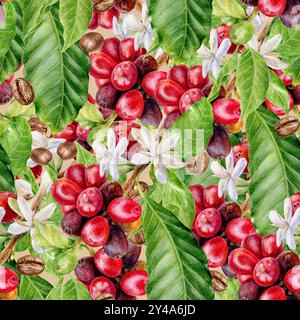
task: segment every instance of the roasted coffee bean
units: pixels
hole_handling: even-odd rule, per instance
[[[90,32],[86,34],[80,39],[80,45],[82,49],[88,52],[92,52],[99,49],[102,45],[104,41],[104,40],[103,36],[99,33],[95,32]]]
[[[93,9],[98,12],[101,12],[106,11],[112,8],[115,2],[115,0],[93,0]]]
[[[16,79],[15,79],[12,85],[13,94],[15,99],[21,104],[23,105],[27,105],[31,104],[34,100],[35,96],[34,91],[31,85],[26,79],[22,78],[18,78]]]
[[[18,259],[17,264],[17,269],[21,274],[29,276],[32,275],[38,275],[42,273],[44,271],[45,267],[44,261],[40,258],[35,256],[27,255]]]
[[[212,283],[213,289],[218,292],[225,291],[227,287],[227,281],[226,276],[221,273],[222,272],[215,271],[211,271]]]
[[[46,125],[40,121],[40,119],[36,117],[33,117],[28,120],[28,123],[31,129],[31,131],[37,131],[44,134],[46,133],[48,129],[47,125]]]
[[[31,159],[35,162],[39,164],[44,165],[48,164],[52,159],[52,155],[50,151],[45,148],[37,148],[33,150],[31,155]]]
[[[64,142],[58,147],[57,152],[57,153],[61,159],[65,160],[74,159],[77,153],[77,148],[75,143],[73,142]]]
[[[289,136],[293,134],[299,129],[300,125],[300,123],[299,119],[293,116],[287,116],[277,121],[279,122],[277,122],[275,125],[275,131],[277,135],[278,136],[284,138]]]

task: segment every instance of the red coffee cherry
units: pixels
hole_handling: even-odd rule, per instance
[[[296,265],[298,266],[295,266],[286,273],[284,277],[284,283],[287,289],[295,293],[300,293],[300,265]]]
[[[203,97],[204,97],[204,95],[201,89],[195,88],[191,89],[190,89],[183,94],[180,100],[179,105],[179,109],[182,114],[185,112]]]
[[[196,207],[198,207],[198,209],[202,211],[203,210],[205,209],[203,202],[203,195],[204,187],[200,185],[194,184],[196,185],[193,185],[189,186],[189,190],[192,192],[194,199]]]
[[[101,49],[101,51],[108,55],[117,63],[121,61],[119,52],[120,40],[114,37],[110,38],[105,39]]]
[[[286,0],[258,0],[258,7],[261,12],[265,15],[269,17],[273,17],[280,16],[284,11],[286,4]]]
[[[109,205],[107,209],[107,213],[110,218],[115,221],[119,223],[131,223],[139,219],[141,215],[142,211],[142,208],[138,202],[132,199],[128,198],[117,198],[113,200],[112,200]]]
[[[246,159],[249,164],[249,146],[247,141],[244,141],[234,146],[232,149],[234,156],[234,165],[235,163],[235,166],[239,159],[244,158]],[[244,173],[248,173],[248,164],[244,171]]]
[[[128,295],[133,296],[142,296],[146,294],[146,284],[148,280],[148,275],[146,271],[140,270],[133,270],[126,273],[124,274],[119,283],[122,290],[124,292]]]
[[[221,237],[215,237],[205,242],[204,246],[202,248],[206,255],[208,260],[208,266],[212,268],[220,267],[220,266],[224,265],[227,259],[228,251],[228,247],[226,241]]]
[[[94,300],[107,300],[107,299],[111,300],[116,298],[117,290],[115,285],[112,281],[105,277],[101,276],[97,277],[92,280],[89,286],[89,290],[92,298]]]
[[[282,71],[283,70],[271,70],[278,75],[283,82],[284,82],[285,86],[289,86],[292,85],[293,81],[293,79]]]
[[[87,217],[91,217],[95,215],[102,209],[103,205],[103,199],[102,194],[100,190],[94,187],[90,187],[92,188],[88,188],[81,192],[82,193],[78,196],[77,203],[77,209],[79,213],[83,216]]]
[[[238,122],[240,118],[241,113],[240,104],[237,100],[224,98],[225,99],[219,99],[212,103],[214,118],[217,122],[218,122],[222,124],[234,124]]]
[[[230,31],[232,27],[224,24],[223,24],[216,28],[218,35],[218,43],[219,47],[220,45],[224,39],[230,38]],[[237,47],[233,42],[230,48],[229,47],[228,53],[233,53],[236,49]]]
[[[97,78],[106,79],[111,78],[111,75],[113,70],[117,63],[109,56],[103,52],[98,52],[90,55],[91,64],[90,73],[93,77]]]
[[[95,187],[100,188],[105,181],[106,181],[106,177],[105,174],[102,178],[100,175],[100,167],[98,164],[94,164],[87,167],[85,171],[85,182],[87,187]]]
[[[59,204],[64,205],[72,205],[76,204],[78,196],[82,191],[78,184],[69,179],[64,178],[58,180],[53,184],[52,191],[52,195],[53,197]]]
[[[96,27],[97,29],[99,25],[98,22],[98,13],[95,11],[92,12],[92,17],[89,23],[89,24],[88,28],[92,30],[96,29]]]
[[[10,208],[10,207],[8,203],[9,198],[17,199],[16,195],[13,194],[8,192],[2,191],[0,191],[0,207],[4,208],[5,212],[5,214],[1,222],[4,223],[9,223],[15,221],[13,220],[19,216]]]
[[[271,235],[264,236],[261,243],[262,253],[264,257],[272,257],[276,258],[283,250],[283,246],[281,244],[278,248],[276,242],[276,235],[274,234],[269,234]]]
[[[160,83],[161,80],[165,80],[167,77],[167,73],[163,71],[154,71],[145,75],[142,81],[141,85],[144,92],[150,96],[154,97],[159,83]]]
[[[88,138],[88,136],[91,131],[91,129],[86,129],[81,126],[80,125],[79,123],[76,130],[77,138],[80,140],[84,142],[86,142]]]
[[[189,88],[187,79],[188,67],[185,65],[179,65],[170,69],[168,75],[168,79],[172,80],[176,82],[182,87],[186,90],[190,89]]]
[[[217,208],[221,206],[224,202],[224,196],[219,197],[218,194],[218,187],[217,185],[213,185],[205,188],[203,192],[203,202],[205,207],[207,208],[214,207],[212,208]]]
[[[286,295],[284,289],[278,286],[273,286],[267,289],[260,295],[259,300],[286,300]]]
[[[279,107],[273,104],[268,100],[265,100],[265,104],[267,108],[268,109],[274,113],[276,115],[280,117],[285,115],[285,111],[284,111]],[[291,94],[289,94],[290,106],[290,110],[292,110],[294,106],[294,102],[293,98]]]
[[[122,270],[122,258],[113,258],[106,254],[106,253],[103,248],[99,250],[98,250],[95,255],[94,257],[94,261],[97,268],[101,273],[102,274],[108,277],[113,278],[119,276]]]
[[[241,285],[242,284],[248,282],[248,281],[253,279],[253,274],[249,274],[247,275],[237,275],[237,279]]]
[[[255,233],[255,232],[251,219],[240,218],[236,218],[229,222],[226,227],[225,232],[225,233],[229,240],[230,240],[235,243],[240,244],[241,244],[245,237],[251,234]]]
[[[100,216],[97,216],[87,221],[83,227],[81,233],[82,240],[88,245],[92,247],[96,247],[103,246],[107,241],[109,234],[109,226],[107,221],[104,217]]]
[[[7,293],[15,289],[17,286],[19,282],[19,281],[18,277],[16,273],[10,269],[6,267],[0,266],[0,293]]]
[[[297,209],[300,208],[300,192],[299,192],[295,194],[290,197],[291,201],[292,201],[292,205],[293,213],[294,214]]]
[[[222,224],[222,220],[221,215],[217,209],[213,208],[209,208],[202,211],[198,214],[196,219],[195,222],[195,227],[196,233],[202,237],[207,238],[209,238],[217,234],[221,228]]]
[[[126,91],[133,87],[136,83],[138,79],[138,73],[136,65],[133,62],[129,61],[124,61],[115,66],[112,73],[111,80],[114,87],[118,90],[122,91]]]
[[[279,264],[276,259],[275,259],[271,257],[266,257],[268,258],[264,258],[257,263],[255,267],[253,272],[253,276],[255,281],[259,286],[266,287],[273,285],[279,278],[280,274],[280,269]]]
[[[256,234],[249,234],[251,235],[247,235],[243,240],[241,244],[241,247],[246,249],[253,253],[256,257],[261,258],[263,257],[261,247],[262,238],[260,235]]]
[[[161,80],[158,85],[156,89],[155,96],[161,106],[178,106],[180,101],[181,96],[184,94],[184,88],[183,88],[176,82],[172,80]]]
[[[277,260],[280,266],[281,272],[283,274],[284,274],[293,267],[300,264],[300,260],[298,255],[295,252],[291,251],[284,251],[278,255]]]
[[[122,40],[119,47],[120,57],[122,61],[129,61],[134,62],[138,56],[138,54],[134,47],[134,39],[132,38],[129,38]]]
[[[141,92],[137,90],[132,90],[123,94],[119,99],[116,106],[116,111],[118,115],[118,116],[124,120],[134,120],[138,118],[142,115],[144,107],[144,101],[143,96]]]
[[[115,16],[118,20],[120,15],[119,11],[112,7],[111,9],[101,12],[98,13],[98,24],[103,28],[108,29],[112,29],[113,25],[113,19]]]
[[[196,66],[194,66],[188,70],[187,77],[188,84],[190,88],[197,88],[202,89],[209,81],[208,75],[206,78],[203,78],[202,73],[202,66],[198,65]]]
[[[65,172],[64,177],[73,181],[74,182],[83,189],[86,187],[85,184],[85,166],[82,164],[76,163],[71,165],[65,170]]]
[[[97,272],[98,273],[94,263],[93,258],[89,256],[90,257],[84,257],[79,260],[76,267],[74,271],[75,274],[77,279],[83,283],[87,285],[97,276]]]
[[[258,261],[258,258],[252,253],[246,249],[242,248],[240,248],[232,251],[229,255],[228,259],[228,263],[233,272],[240,275],[251,275]]]
[[[55,138],[61,138],[67,140],[68,142],[72,142],[76,140],[77,138],[76,130],[77,130],[78,123],[75,121],[72,122],[72,123],[66,126],[64,130],[60,132],[53,136]]]

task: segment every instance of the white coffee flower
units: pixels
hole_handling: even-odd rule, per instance
[[[167,183],[168,179],[166,168],[171,168],[175,169],[184,167],[186,165],[175,157],[175,153],[171,151],[177,144],[180,139],[180,135],[176,133],[169,136],[163,136],[160,141],[157,132],[153,134],[146,128],[142,127],[141,129],[132,129],[132,134],[135,139],[141,144],[142,148],[140,152],[134,154],[131,160],[132,163],[136,165],[142,165],[151,163],[154,165],[156,177],[160,183],[165,184]]]
[[[0,222],[1,224],[3,217],[4,219],[5,213],[6,213],[4,208],[2,207],[0,207]]]
[[[125,16],[123,22],[123,27],[130,35],[134,37],[135,50],[138,50],[141,46],[149,50],[154,40],[154,36],[152,28],[150,23],[150,19],[148,16],[148,9],[145,3],[142,4],[142,10],[141,19],[138,19],[135,14],[132,13]]]
[[[111,127],[107,132],[107,147],[102,144],[98,141],[94,141],[92,147],[96,155],[96,157],[100,164],[100,174],[102,178],[105,174],[108,169],[110,174],[114,180],[119,180],[118,164],[121,157],[125,152],[127,148],[128,144],[127,138],[123,137],[119,140],[118,145],[116,142],[116,136],[114,131]]]
[[[278,33],[277,35],[271,38],[266,40],[260,45],[258,41],[256,36],[253,36],[253,37],[247,44],[249,47],[261,54],[268,66],[273,69],[278,70],[284,69],[288,68],[288,64],[281,61],[277,52],[275,52],[282,40],[282,36]]]
[[[47,149],[51,153],[53,157],[57,157],[57,150],[60,145],[66,141],[65,139],[49,138],[47,137],[43,134],[37,131],[33,131],[32,134],[32,150],[39,148],[43,148]],[[31,168],[37,165],[38,164],[31,159],[28,159],[27,164],[27,165]]]
[[[210,38],[209,42],[210,46],[210,49],[208,48],[202,43],[201,47],[197,50],[197,54],[203,59],[202,72],[202,76],[205,77],[211,72],[216,79],[220,71],[220,67],[223,59],[229,50],[231,45],[231,41],[227,38],[223,40],[218,47],[218,34],[216,29],[212,29],[210,33]]]
[[[273,210],[269,212],[269,218],[273,225],[278,228],[276,235],[276,242],[278,246],[285,241],[288,246],[291,250],[296,250],[296,245],[294,236],[296,227],[300,224],[300,208],[297,209],[293,216],[292,203],[289,197],[284,200],[284,217],[277,213],[277,211]]]
[[[129,31],[126,29],[126,24],[122,23],[120,20],[115,17],[113,19],[113,30],[115,37],[116,37],[121,40],[123,40],[129,37],[131,35],[127,32]]]
[[[247,160],[244,158],[240,158],[234,167],[234,155],[232,149],[230,153],[225,159],[226,165],[226,169],[217,161],[212,162],[211,166],[211,170],[215,176],[216,176],[220,179],[218,185],[218,196],[220,197],[227,191],[228,194],[232,201],[236,202],[238,198],[236,187],[237,180],[244,171],[247,165]]]

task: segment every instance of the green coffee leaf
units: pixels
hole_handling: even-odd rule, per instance
[[[268,99],[271,103],[284,110],[286,114],[288,114],[290,107],[289,95],[287,90],[283,82],[279,77],[278,75],[271,71],[269,71],[270,81],[268,89],[266,95],[266,99]]]
[[[239,281],[235,279],[229,279],[228,277],[227,282],[227,287],[225,291],[220,292],[216,292],[215,296],[215,300],[239,300],[238,296],[238,292],[240,285]]]
[[[77,162],[82,164],[86,166],[93,165],[91,164],[96,164],[97,162],[95,154],[93,154],[88,151],[84,148],[78,143],[76,143],[77,149],[77,159],[76,157]]]
[[[294,62],[289,65],[288,69],[285,70],[285,71],[289,76],[293,78],[293,84],[295,85],[299,85],[300,83],[300,58],[299,58],[294,61]]]
[[[300,174],[299,170],[300,162],[300,143],[294,135],[284,139],[277,137],[274,130],[274,126],[278,119],[274,114],[265,108],[262,107],[248,116],[246,128],[250,147],[249,155],[250,159],[249,170],[251,175],[250,192],[250,198],[251,210],[254,220],[255,227],[257,232],[264,235],[272,233],[276,230],[271,224],[268,215],[270,210],[277,210],[278,213],[283,213],[283,205],[284,199],[299,191],[300,179]]]
[[[34,33],[37,28],[42,24],[44,15],[46,11],[51,5],[55,4],[58,0],[43,0],[37,1],[27,0],[23,0],[23,4],[24,20],[23,24],[24,30],[24,37],[28,37],[31,33]]]
[[[197,244],[192,235],[190,230],[183,226],[175,216],[168,210],[150,199],[144,198],[142,222],[144,227],[144,232],[147,245],[146,250],[146,266],[149,277],[146,288],[149,300],[205,300],[213,298],[213,292],[211,286],[211,280],[207,265],[207,261],[204,252]]]
[[[241,104],[241,109],[242,113],[241,118],[245,119],[250,113],[254,111],[263,103],[269,84],[269,73],[268,68],[264,60],[260,54],[251,49],[246,49],[241,55],[239,59],[237,71],[237,76],[236,85],[238,92],[240,96]]]
[[[104,119],[101,112],[96,108],[96,106],[87,102],[81,109],[76,119],[76,120],[83,128],[87,129],[91,129],[104,122]]]
[[[61,299],[62,293],[62,288],[64,280],[63,278],[64,277],[60,278],[56,285],[53,288],[49,293],[45,300],[63,300]]]
[[[45,300],[45,299],[51,290],[52,289],[52,285],[46,280],[38,276],[29,276],[31,277],[21,275],[20,278],[19,293],[18,295],[21,300]]]
[[[4,59],[10,47],[11,42],[14,37],[16,33],[16,13],[15,8],[12,2],[6,2],[2,4],[4,11],[5,17],[5,21],[3,25],[1,26],[0,31],[0,63],[1,71],[4,60]]]
[[[4,110],[3,114],[8,117],[26,116],[27,117],[34,116],[35,114],[35,109],[34,104],[33,104],[26,106],[22,105],[15,100]]]
[[[36,29],[34,33],[26,38],[24,59],[25,75],[32,85],[35,91],[36,97],[35,102],[36,110],[42,121],[48,124],[52,130],[53,134],[61,130],[75,119],[80,109],[87,100],[88,90],[88,75],[90,64],[88,55],[76,44],[72,45],[69,49],[62,53],[63,43],[62,37],[63,29],[58,17],[58,9],[55,4],[50,10],[46,10],[41,23]]]
[[[62,300],[91,300],[91,297],[89,292],[86,286],[77,280],[73,279],[71,279],[66,283],[65,283],[63,288],[61,301]]]
[[[18,117],[9,119],[9,126],[6,133],[3,135],[1,137],[0,143],[7,154],[10,162],[12,171],[15,176],[21,174],[26,167],[27,161],[31,154],[31,147],[32,141],[31,130],[29,125],[25,118]]]
[[[16,15],[16,25],[15,34],[10,43],[5,43],[9,45],[9,48],[0,64],[0,84],[17,70],[20,64],[23,51],[23,18],[22,5],[21,0],[14,0],[12,3],[15,9]]]
[[[151,18],[151,23],[159,38],[160,44],[166,52],[168,52],[177,63],[181,62],[185,63],[196,58],[196,51],[201,45],[204,38],[209,37],[211,22],[212,5],[210,0],[199,0],[195,1],[177,0],[166,0],[162,1],[158,0],[148,0],[149,14]]]
[[[65,0],[60,2],[59,14],[61,23],[62,23],[64,30],[64,46],[62,50],[65,51],[80,39],[83,34],[85,33],[88,28],[89,22],[92,16],[92,0]]]
[[[213,0],[213,14],[214,16],[223,17],[227,16],[228,17],[232,17],[242,19],[247,17],[247,16],[243,7],[241,3],[241,1],[235,0]]]
[[[186,185],[177,177],[175,173],[168,169],[168,183],[164,185],[156,181],[155,188],[157,189],[151,198],[157,202],[162,201],[162,206],[164,207],[174,214],[181,223],[187,228],[191,228],[192,224],[194,220],[195,212],[195,206],[194,199],[191,193]]]
[[[9,160],[7,163],[7,155],[2,147],[0,145],[0,190],[3,191],[14,192],[14,177],[10,169]]]
[[[174,124],[172,128],[179,130],[181,137],[180,144],[181,142],[182,153],[185,159],[191,156],[200,155],[205,149],[212,135],[213,131],[213,127],[214,119],[211,104],[204,97],[198,102],[196,103],[183,114]]]

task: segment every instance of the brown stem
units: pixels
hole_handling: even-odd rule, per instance
[[[225,96],[227,97],[232,91],[235,87],[236,81],[236,72],[234,72],[231,76],[229,82],[227,84],[224,89],[225,89]]]
[[[23,235],[22,233],[22,235],[18,235],[13,237],[9,242],[8,244],[0,254],[0,265],[3,265],[10,257],[17,243],[22,239]]]
[[[124,194],[126,194],[131,190],[132,190],[136,181],[140,175],[146,168],[149,165],[140,165],[142,166],[137,166],[133,171],[131,176],[130,177],[126,182],[123,188],[124,192]]]

